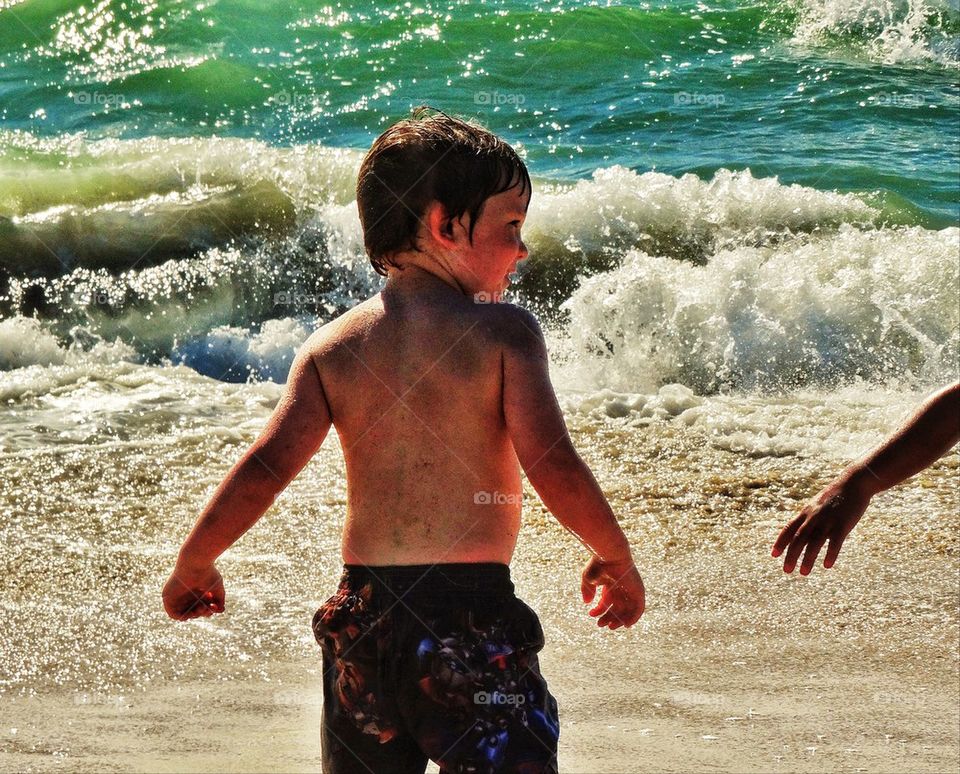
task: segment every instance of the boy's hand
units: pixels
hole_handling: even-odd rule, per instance
[[[223,613],[225,605],[225,593],[222,577],[214,565],[203,568],[188,568],[178,563],[163,590],[163,604],[168,615],[176,620],[186,620],[198,617],[208,617],[216,613]]]
[[[588,612],[592,616],[600,616],[596,624],[601,627],[608,626],[612,631],[622,626],[629,627],[636,623],[644,612],[645,604],[645,592],[643,582],[632,559],[604,562],[594,555],[588,563],[582,575],[581,589],[583,601],[588,604],[593,600],[598,586],[602,587],[601,595],[595,607]]]
[[[816,499],[801,510],[800,514],[784,527],[773,545],[772,556],[778,557],[787,549],[783,567],[786,574],[793,571],[802,552],[806,549],[800,568],[800,575],[809,575],[825,542],[829,539],[829,546],[823,564],[826,569],[834,565],[844,540],[859,521],[869,504],[870,495],[860,492],[847,481],[835,481],[820,492]]]

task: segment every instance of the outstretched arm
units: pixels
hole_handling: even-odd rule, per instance
[[[170,616],[179,620],[223,611],[223,583],[214,565],[215,560],[253,525],[319,449],[331,425],[331,417],[317,368],[312,355],[312,336],[302,347],[292,365],[284,394],[260,436],[228,473],[201,514],[180,551],[176,567],[163,592],[165,608]]]
[[[632,557],[629,544],[591,471],[574,449],[549,377],[548,355],[542,333],[534,316],[524,310],[516,310],[517,319],[503,353],[503,405],[506,424],[520,464],[545,505],[560,523],[583,543],[593,555],[582,577],[581,591],[585,604],[593,600],[597,586],[603,587],[599,602],[589,614],[599,616],[598,625],[613,629],[634,624],[643,613],[645,601],[643,584]]]
[[[891,437],[866,457],[850,466],[830,484],[782,530],[773,547],[772,555],[777,558],[786,549],[784,572],[792,572],[802,552],[806,549],[800,569],[800,574],[809,575],[824,544],[829,539],[829,547],[823,563],[825,568],[833,567],[845,538],[861,518],[873,495],[896,485],[929,466],[960,440],[960,382],[939,391],[921,405],[909,420]]]

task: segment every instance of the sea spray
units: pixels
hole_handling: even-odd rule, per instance
[[[606,387],[627,392],[649,392],[664,384],[679,382],[702,394],[720,391],[786,390],[815,385],[828,389],[857,380],[878,382],[907,379],[922,387],[955,377],[960,334],[958,228],[933,232],[915,227],[864,231],[844,224],[835,234],[797,237],[774,247],[725,248],[701,266],[632,250],[617,269],[585,279],[575,294],[562,305],[571,315],[561,347],[568,360],[566,383],[579,389]]]
[[[950,326],[949,282],[930,281],[938,264],[941,279],[956,273],[955,230],[933,231],[896,224],[903,215],[865,197],[789,185],[745,171],[720,170],[710,179],[637,172],[613,165],[574,185],[539,180],[524,233],[531,251],[512,299],[535,308],[585,362],[595,363],[603,386],[637,392],[676,382],[707,393],[719,390],[829,385],[853,378],[886,379],[911,374],[923,383],[943,375],[956,337]],[[61,268],[50,276],[11,274],[2,302],[12,316],[38,317],[48,338],[28,339],[19,355],[5,358],[7,369],[48,356],[52,340],[81,349],[96,341],[123,341],[147,362],[184,362],[213,378],[284,380],[285,369],[307,332],[376,292],[381,283],[365,256],[356,207],[342,181],[355,172],[342,155],[328,149],[289,150],[290,158],[309,158],[318,166],[310,171],[275,172],[258,160],[261,177],[250,176],[252,186],[270,172],[273,190],[287,190],[295,217],[279,230],[266,221],[244,237],[222,233],[222,245],[200,248],[155,264],[137,259],[126,269],[109,242],[87,256],[95,264],[113,259],[114,266]],[[218,159],[219,170],[210,182],[238,181],[247,162],[226,152],[260,152],[251,144],[151,142],[149,148],[162,150],[160,161],[143,165],[143,142],[112,145],[138,162],[128,170],[127,185],[148,202],[151,186],[163,188],[154,173],[173,157],[184,166],[188,147],[196,154],[193,164],[211,171],[207,156]],[[220,216],[200,201],[189,219],[199,228],[216,225]],[[896,291],[920,265],[928,267],[927,279],[898,301]],[[72,233],[52,250],[65,255],[77,237]],[[158,209],[127,207],[146,223]],[[941,299],[932,306],[904,303],[931,295]],[[930,323],[928,312],[942,307],[941,325]],[[270,355],[260,356],[257,342],[270,340]],[[91,212],[104,207],[87,191]],[[86,160],[101,151],[73,151]],[[902,259],[919,252],[919,263]]]
[[[869,0],[796,0],[790,4],[797,16],[792,43],[799,44],[828,46],[839,52],[844,50],[856,52],[875,61],[887,64],[913,64],[934,63],[951,68],[960,67],[960,50],[957,43],[957,34],[960,30],[960,8],[946,0],[889,0],[880,3]]]

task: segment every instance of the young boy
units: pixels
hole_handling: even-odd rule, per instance
[[[423,772],[429,757],[445,772],[556,772],[557,705],[540,673],[537,658],[544,636],[535,612],[515,596],[508,569],[520,525],[521,466],[548,509],[593,552],[580,584],[585,603],[603,588],[592,615],[610,629],[634,625],[644,610],[644,589],[626,539],[591,472],[574,449],[550,382],[545,340],[533,314],[498,300],[527,251],[520,234],[532,191],[526,167],[510,146],[481,127],[419,109],[376,139],[361,166],[356,194],[366,249],[376,270],[387,277],[382,291],[311,334],[292,365],[285,393],[261,436],[227,475],[185,542],[163,595],[166,612],[177,621],[224,611],[224,589],[214,561],[258,519],[319,448],[332,423],[339,434],[346,461],[348,501],[342,546],[344,569],[338,590],[315,614],[312,628],[324,654],[323,771]]]

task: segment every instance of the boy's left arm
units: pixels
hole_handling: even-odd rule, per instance
[[[176,566],[163,591],[164,607],[169,616],[178,620],[210,615],[224,610],[224,596],[222,580],[214,565],[215,560],[254,524],[319,449],[330,427],[332,419],[313,354],[312,336],[301,348],[291,367],[284,394],[260,436],[229,472],[217,489],[181,548]]]

